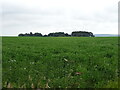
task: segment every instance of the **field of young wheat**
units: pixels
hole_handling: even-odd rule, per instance
[[[2,77],[3,75],[2,86],[4,88],[92,88],[117,87],[118,83],[117,84],[118,68],[118,38],[116,37],[3,37],[2,40]],[[113,84],[110,83],[115,83]]]

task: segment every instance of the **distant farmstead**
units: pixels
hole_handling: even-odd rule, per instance
[[[71,35],[71,36],[80,37],[94,37],[93,33],[92,32],[82,31],[73,31]]]

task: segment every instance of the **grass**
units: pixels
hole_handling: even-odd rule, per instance
[[[118,75],[118,38],[116,37],[96,37],[92,38],[84,37],[3,37],[2,54],[3,71],[2,72],[3,78],[2,85],[3,83],[3,88],[95,88],[110,87],[112,82],[112,80],[116,80]],[[117,81],[114,86],[111,86],[116,88],[117,88]]]

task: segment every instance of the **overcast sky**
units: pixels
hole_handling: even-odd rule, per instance
[[[0,27],[2,26],[2,35],[16,36],[17,35],[20,33],[24,33],[33,32],[33,33],[38,32],[42,33],[43,35],[52,32],[63,32],[71,34],[72,31],[87,31],[92,32],[95,34],[117,34],[118,32],[118,1],[120,0],[3,0],[1,1],[0,14],[0,22],[2,18],[2,23]]]

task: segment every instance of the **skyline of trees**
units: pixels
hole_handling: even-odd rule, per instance
[[[22,34],[22,33],[17,36],[32,36],[45,37],[68,37],[72,36],[81,37],[94,37],[93,33],[92,32],[82,31],[74,31],[70,34],[62,32],[58,32],[50,33],[47,35],[41,35],[43,34],[36,32],[38,33],[31,33],[33,32]]]

